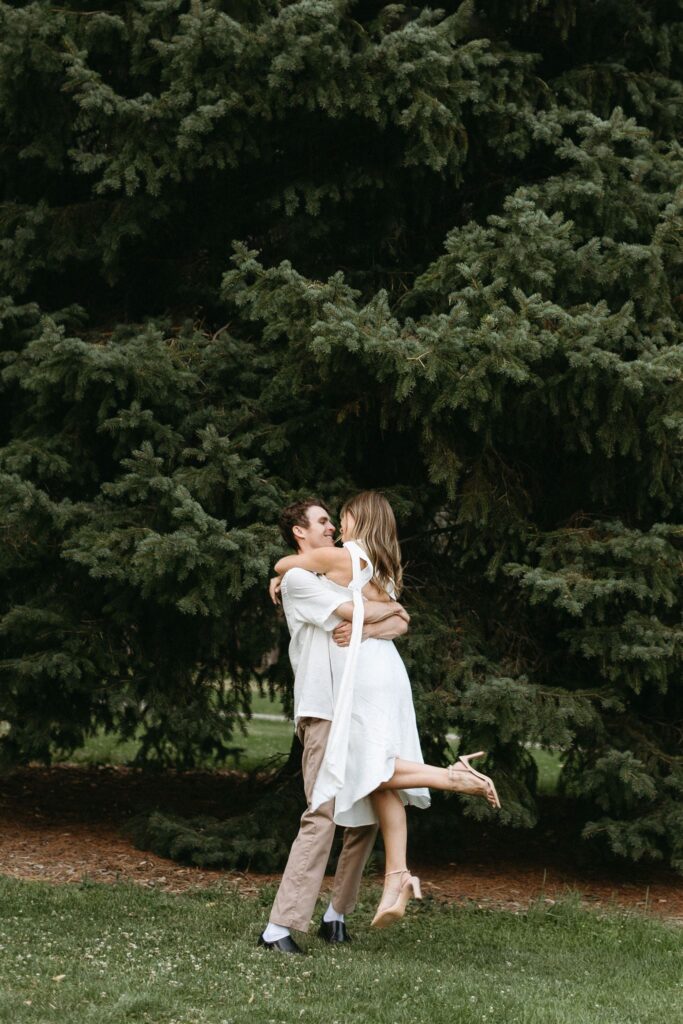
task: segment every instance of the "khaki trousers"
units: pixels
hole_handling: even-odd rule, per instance
[[[314,813],[310,808],[313,786],[323,759],[331,722],[323,719],[306,718],[299,721],[298,734],[303,744],[302,770],[305,794],[308,805],[301,818],[300,828],[291,850],[269,918],[271,923],[306,932],[309,927],[324,876],[335,833],[335,824],[333,820],[334,800],[324,803]],[[335,873],[332,897],[333,907],[340,913],[350,913],[355,907],[365,864],[373,847],[377,832],[377,825],[344,829],[343,846]]]

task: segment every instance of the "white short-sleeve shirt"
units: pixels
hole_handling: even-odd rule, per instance
[[[296,725],[301,718],[311,717],[332,720],[334,708],[333,682],[330,658],[330,633],[342,621],[334,612],[345,600],[337,588],[323,577],[303,569],[295,568],[288,571],[283,578],[281,588],[282,602],[290,635],[289,656],[295,676],[294,691],[294,719]]]

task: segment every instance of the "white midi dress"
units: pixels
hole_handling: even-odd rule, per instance
[[[393,642],[371,638],[361,642],[363,623],[362,587],[372,578],[374,571],[366,553],[357,543],[351,541],[344,543],[352,558],[353,578],[348,588],[333,584],[340,592],[341,600],[354,600],[354,611],[350,646],[342,649],[329,638],[334,692],[334,715],[324,759],[314,786],[312,804],[314,809],[331,798],[335,799],[334,819],[337,824],[354,827],[378,823],[369,795],[393,775],[396,758],[423,763],[409,678],[402,660]],[[430,805],[429,789],[425,788],[395,790],[404,804],[424,808]]]

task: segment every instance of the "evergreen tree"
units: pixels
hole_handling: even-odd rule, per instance
[[[196,757],[224,756],[254,675],[286,686],[287,660],[268,657],[282,635],[263,596],[269,567],[280,548],[273,526],[278,506],[297,494],[320,492],[334,503],[356,487],[382,487],[395,505],[403,536],[412,631],[404,645],[426,750],[439,757],[450,727],[489,752],[510,824],[533,825],[536,808],[532,742],[564,751],[563,785],[581,806],[586,833],[625,857],[663,857],[683,867],[681,640],[682,460],[681,226],[682,4],[588,0],[449,3],[442,8],[336,0],[113,3],[105,12],[71,0],[58,9],[38,1],[0,7],[0,105],[4,202],[0,205],[4,424],[0,452],[2,479],[2,749],[7,760],[47,756],[55,744],[69,750],[96,726],[145,735],[142,754],[189,765]]]

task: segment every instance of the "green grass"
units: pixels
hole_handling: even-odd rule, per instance
[[[237,767],[241,770],[252,771],[275,756],[286,756],[290,750],[294,724],[290,721],[270,721],[259,719],[253,719],[247,723],[247,735],[243,736],[237,728],[229,745],[243,749],[243,753],[236,759],[229,759],[227,767]],[[73,763],[89,765],[126,765],[132,762],[140,746],[139,739],[122,740],[118,735],[99,730],[89,737],[80,749],[68,755],[54,754],[55,763]],[[254,691],[252,699],[252,712],[256,714],[283,715],[282,704]]]
[[[254,719],[247,724],[247,736],[242,735],[237,729],[230,742],[231,746],[243,749],[238,757],[230,757],[225,766],[245,771],[254,770],[275,756],[286,756],[290,749],[293,732],[293,723]],[[134,739],[123,741],[116,735],[98,730],[96,734],[88,738],[82,747],[68,755],[55,755],[54,763],[73,763],[87,765],[126,765],[132,762],[140,746],[139,740]],[[209,769],[215,765],[208,764]]]
[[[56,764],[64,762],[88,765],[126,765],[132,761],[139,748],[140,744],[137,739],[123,740],[117,735],[98,730],[95,734],[89,737],[81,748],[68,755],[56,754],[53,759]]]
[[[236,745],[244,748],[244,752],[239,759],[239,770],[253,770],[269,759],[278,755],[285,756],[289,753],[291,746],[294,729],[292,721],[278,722],[253,719],[248,725],[247,737],[235,734],[232,742]]]
[[[272,898],[272,888],[255,897],[238,896],[228,885],[174,896],[131,885],[102,886],[26,883],[0,878],[0,1021],[15,1024],[307,1024],[598,1024],[659,1024],[670,1019],[683,994],[680,930],[640,916],[599,915],[579,908],[574,898],[549,907],[540,903],[527,914],[424,903],[390,931],[374,932],[368,926],[377,891],[369,886],[352,920],[354,945],[334,950],[311,935],[301,940],[309,956],[291,957],[257,949],[254,943]]]
[[[560,753],[534,748],[530,750],[538,768],[538,793],[544,795],[551,795],[556,792],[557,787],[562,765],[562,757]]]
[[[262,696],[255,689],[252,695],[252,713],[261,713],[282,715],[284,713],[281,701],[276,699],[271,701],[268,695]]]

